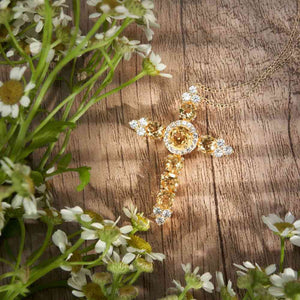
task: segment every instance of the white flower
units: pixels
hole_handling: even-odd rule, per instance
[[[2,10],[7,8],[10,3],[10,0],[2,0],[0,3],[0,9]]]
[[[64,221],[69,222],[78,221],[78,216],[79,218],[82,213],[83,215],[83,210],[78,206],[71,208],[70,207],[66,207],[66,208],[61,210],[60,212],[62,217]]]
[[[108,15],[107,20],[107,21],[111,22],[111,18],[118,19],[124,19],[127,17],[132,17],[127,9],[124,5],[122,5],[121,1],[115,1],[120,3],[120,5],[118,5],[112,8],[109,4],[106,3],[102,0],[88,0],[87,3],[90,7],[91,6],[95,7],[96,11],[89,16],[90,19],[98,18],[104,13]]]
[[[155,76],[157,75],[168,78],[172,78],[172,75],[165,73],[161,73],[166,67],[166,65],[162,63],[161,62],[161,57],[158,55],[157,55],[152,51],[150,55],[144,59],[143,64],[144,69],[147,73],[148,75]]]
[[[24,87],[21,80],[26,70],[26,66],[22,67],[15,67],[11,69],[10,73],[9,80],[4,83],[0,81],[0,114],[4,117],[10,116],[13,118],[17,118],[19,113],[19,104],[24,107],[28,107],[30,103],[30,99],[27,95],[28,92],[35,87],[31,82]]]
[[[269,276],[269,275],[273,274],[276,270],[276,265],[274,264],[269,265],[269,266],[264,269],[260,267],[257,263],[253,264],[251,262],[247,261],[243,262],[243,265],[235,264],[236,263],[232,264],[239,269],[241,269],[237,271],[238,276],[242,276],[246,275],[250,268],[251,269],[257,269],[262,272]]]
[[[192,271],[191,265],[190,263],[186,264],[187,265],[182,264],[182,269],[184,270],[186,283],[189,285],[193,284],[192,288],[198,287],[196,288],[201,288],[210,293],[212,293],[214,286],[212,282],[210,281],[212,277],[212,275],[208,272],[205,273],[200,276],[198,273],[199,271],[199,267],[197,267]]]
[[[116,225],[120,218],[118,218],[115,222],[108,220],[104,220],[102,224],[97,222],[90,224],[90,228],[82,227],[83,230],[81,234],[81,238],[85,240],[92,240],[99,239],[95,245],[95,250],[97,253],[101,253],[105,251],[107,247],[107,243],[110,243],[108,251],[109,257],[113,251],[113,246],[126,245],[126,240],[130,238],[126,234],[130,233],[134,228],[130,225],[124,226],[120,228],[116,227]],[[111,235],[110,234],[107,241],[105,238],[101,239],[100,236],[106,236],[101,234],[101,233],[110,231]]]
[[[86,295],[82,292],[82,288],[87,285],[87,275],[90,279],[91,278],[91,274],[90,270],[84,268],[80,268],[82,269],[78,272],[76,273],[71,273],[72,275],[72,277],[68,279],[68,285],[72,287],[75,290],[72,290],[72,294],[77,297],[83,297]]]
[[[228,293],[230,296],[234,297],[236,294],[232,288],[232,283],[229,279],[227,286],[225,286],[225,284],[222,272],[217,271],[216,273],[217,287],[216,289],[219,293],[223,287],[226,287]]]
[[[294,271],[294,270],[290,268],[286,268],[283,273],[278,274],[280,275],[275,274],[270,277],[270,280],[273,285],[273,286],[269,288],[269,293],[274,296],[276,297],[280,297],[280,298],[285,296],[285,292],[284,290],[285,286],[288,282],[297,281],[298,277],[297,271]]]
[[[61,253],[63,253],[65,252],[67,247],[71,245],[66,234],[66,233],[61,230],[56,230],[52,236],[52,240],[55,245],[60,249]]]
[[[284,220],[275,214],[269,214],[267,217],[265,216],[262,217],[263,221],[269,228],[271,230],[276,234],[284,238],[288,238],[292,244],[293,244],[300,247],[300,220],[295,220],[295,218],[289,211],[285,216]]]

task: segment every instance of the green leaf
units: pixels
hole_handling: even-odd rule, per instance
[[[0,118],[0,141],[4,139],[6,135],[7,131],[6,124],[5,125],[5,120],[2,118]]]
[[[69,165],[72,159],[72,157],[71,153],[68,153],[64,155],[63,154],[62,158],[58,161],[57,166],[58,169],[66,169]]]
[[[23,154],[21,155],[21,159],[26,157],[32,152],[36,149],[44,147],[49,145],[49,143],[55,142],[58,140],[59,134],[63,132],[67,129],[69,128],[73,129],[75,127],[75,123],[71,122],[59,121],[51,121],[45,125],[37,134],[35,134],[30,145],[23,150]]]
[[[83,166],[85,167],[80,167],[76,169],[72,169],[77,172],[78,172],[80,181],[80,183],[77,187],[77,191],[82,191],[86,185],[90,182],[90,172],[91,168],[89,167]]]
[[[31,171],[30,176],[34,182],[35,186],[39,186],[44,183],[44,179],[42,174],[40,172],[36,171]]]

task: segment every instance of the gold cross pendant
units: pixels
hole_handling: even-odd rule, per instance
[[[183,93],[181,105],[179,111],[179,116],[180,120],[173,122],[166,127],[155,121],[151,121],[146,118],[143,118],[129,122],[130,127],[136,131],[139,136],[149,137],[153,139],[163,140],[164,144],[171,154],[168,155],[164,166],[164,171],[161,176],[160,189],[156,199],[156,203],[153,209],[153,213],[157,224],[162,225],[173,214],[173,205],[178,184],[178,176],[183,166],[184,159],[183,155],[190,153],[197,147],[199,151],[206,153],[218,158],[224,155],[229,155],[233,153],[232,147],[225,144],[223,139],[213,137],[208,135],[200,136],[194,126],[191,122],[196,118],[198,107],[202,98],[198,95],[196,86],[190,86],[189,92]]]

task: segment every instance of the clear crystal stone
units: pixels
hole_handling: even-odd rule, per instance
[[[219,158],[223,156],[223,152],[222,149],[218,148],[213,152],[213,155],[217,158]]]
[[[146,130],[144,128],[140,127],[137,129],[137,134],[140,136],[144,136],[146,134]]]
[[[190,86],[189,88],[189,92],[193,94],[197,93],[197,88],[194,86]]]
[[[233,148],[230,146],[224,146],[226,147],[222,147],[224,148],[222,149],[224,154],[227,155],[231,155],[233,152]]]
[[[165,218],[161,217],[157,217],[156,219],[156,223],[159,225],[163,225],[165,221]]]
[[[195,103],[199,103],[201,100],[201,98],[197,95],[193,95],[191,100]]]
[[[217,142],[218,147],[221,147],[225,145],[225,143],[224,139],[219,139],[215,142]]]
[[[158,207],[154,207],[153,209],[153,213],[156,215],[158,215],[162,213],[161,209]]]
[[[188,101],[192,98],[191,97],[190,93],[186,93],[188,92],[184,93],[183,92],[182,97],[183,101]]]
[[[162,215],[164,218],[170,218],[172,213],[170,210],[166,209],[167,210],[163,210]]]
[[[129,122],[129,124],[132,129],[136,129],[138,126],[138,122],[135,120],[133,120]]]
[[[141,118],[139,121],[140,125],[145,126],[147,126],[148,122],[146,118]]]

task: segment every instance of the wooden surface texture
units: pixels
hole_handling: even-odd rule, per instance
[[[161,27],[157,30],[152,44],[155,52],[159,53],[174,79],[147,78],[96,105],[83,117],[73,135],[69,146],[74,158],[74,165],[87,165],[92,167],[91,183],[81,193],[74,191],[78,180],[76,174],[68,174],[55,179],[57,207],[78,205],[88,209],[93,209],[108,217],[115,218],[122,214],[122,207],[131,202],[148,215],[151,211],[159,185],[159,179],[167,152],[162,142],[148,141],[137,136],[128,126],[128,121],[145,116],[167,125],[177,119],[181,94],[191,85],[200,82],[215,86],[249,80],[270,63],[287,42],[297,8],[294,0],[156,0],[156,13]],[[253,95],[232,109],[219,110],[203,105],[194,124],[201,133],[222,137],[236,149],[234,155],[218,160],[195,151],[186,157],[184,170],[180,177],[180,184],[171,221],[162,227],[154,225],[146,237],[155,252],[164,252],[167,258],[165,262],[156,264],[154,274],[145,276],[138,282],[141,295],[139,299],[156,299],[163,296],[174,278],[183,279],[180,263],[190,262],[202,272],[208,271],[214,274],[218,270],[225,272],[227,278],[236,279],[233,263],[240,263],[247,260],[264,265],[278,263],[279,251],[279,241],[263,224],[260,216],[275,212],[282,215],[289,211],[300,217],[299,205],[300,139],[300,94],[299,57],[298,53]],[[128,79],[140,69],[141,58],[134,58],[129,62],[123,61],[113,84],[118,85]],[[292,267],[300,267],[300,250],[289,246],[285,261]],[[64,291],[49,292],[38,295],[34,299],[72,299],[71,295]],[[215,295],[200,292],[194,294],[197,299],[218,299]],[[133,30],[129,35],[139,40],[142,36],[142,32]],[[83,18],[88,18],[88,12],[86,4],[82,3]],[[33,240],[43,236],[42,232],[34,236]],[[50,275],[55,277],[67,275],[62,273]]]

